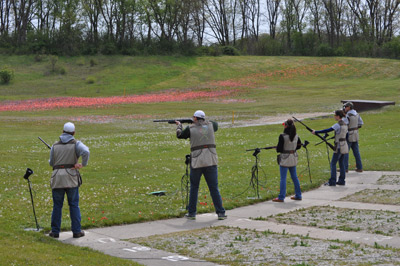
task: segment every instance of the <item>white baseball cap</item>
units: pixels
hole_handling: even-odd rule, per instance
[[[194,114],[193,116],[199,118],[205,119],[205,113],[201,110],[197,110]]]
[[[73,123],[69,122],[68,122],[64,124],[63,131],[70,133],[76,132],[75,131],[75,127]]]

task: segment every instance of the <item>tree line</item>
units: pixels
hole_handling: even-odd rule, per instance
[[[133,55],[150,54],[171,54],[198,55],[239,54],[262,55],[383,56],[393,58],[400,58],[400,39],[398,35],[400,27],[400,0],[62,0],[0,0],[0,52],[22,54],[41,53],[62,55],[123,54]]]

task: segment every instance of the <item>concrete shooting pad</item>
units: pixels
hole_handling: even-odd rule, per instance
[[[145,237],[217,226],[224,226],[261,231],[269,230],[278,233],[285,232],[289,234],[304,235],[317,239],[325,239],[346,241],[350,240],[356,243],[365,244],[372,246],[377,243],[382,246],[400,248],[400,237],[350,231],[344,231],[306,226],[284,224],[268,221],[253,220],[249,217],[266,217],[277,214],[285,213],[310,207],[327,205],[344,208],[363,210],[386,210],[400,213],[400,205],[362,203],[364,202],[339,201],[339,199],[367,189],[379,189],[400,190],[400,184],[384,185],[376,183],[383,176],[400,176],[400,172],[389,172],[367,171],[360,173],[351,170],[346,176],[346,185],[333,187],[322,186],[317,189],[303,193],[303,201],[292,201],[288,196],[283,204],[268,201],[227,211],[228,219],[219,221],[215,213],[198,214],[195,221],[184,218],[178,218],[141,223],[85,230],[86,236],[78,239],[74,239],[71,232],[61,232],[59,240],[65,243],[91,248],[109,255],[135,261],[144,265],[216,265],[216,264],[182,255],[154,249],[132,243],[125,240],[141,237]]]

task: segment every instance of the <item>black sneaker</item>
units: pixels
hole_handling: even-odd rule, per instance
[[[337,185],[345,186],[345,182],[336,182]]]
[[[73,233],[73,238],[79,238],[85,236],[85,232],[83,231],[82,231],[78,233]]]
[[[336,184],[332,184],[328,182],[327,182],[323,185],[326,186],[336,186]]]
[[[59,233],[50,232],[49,235],[50,237],[55,238],[59,238]]]
[[[227,219],[227,215],[224,214],[226,213],[218,213],[218,220],[223,220]]]
[[[190,220],[195,220],[196,219],[196,215],[192,214],[187,214],[189,213],[185,214],[185,216],[184,217]]]

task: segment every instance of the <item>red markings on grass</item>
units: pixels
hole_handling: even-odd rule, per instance
[[[300,78],[317,77],[324,75],[328,75],[340,73],[344,71],[349,71],[350,66],[346,64],[342,64],[332,63],[333,64],[317,65],[308,65],[292,68],[281,69],[268,72],[264,72],[252,74],[244,77],[227,80],[219,81],[211,83],[212,86],[227,88],[237,88],[246,87],[251,88],[256,87],[260,85],[266,85],[265,81],[272,80],[276,80],[280,81],[291,80]]]
[[[0,104],[0,112],[9,111],[24,111],[47,110],[63,108],[80,107],[101,107],[109,105],[123,104],[140,103],[174,102],[178,102],[196,99],[199,98],[214,98],[226,96],[232,94],[236,90],[214,90],[212,91],[170,91],[159,93],[139,95],[105,97],[86,98],[84,97],[65,97],[47,98],[27,100],[17,101],[7,101]]]

